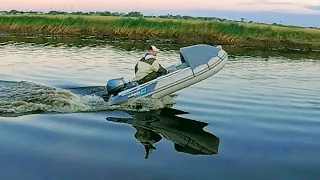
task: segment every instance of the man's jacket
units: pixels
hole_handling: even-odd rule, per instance
[[[161,75],[167,74],[167,70],[162,67],[156,60],[155,56],[148,54],[147,53],[145,57],[144,57],[136,64],[135,69],[135,73],[136,75],[134,80],[136,81],[140,80],[150,74],[155,72],[160,74]]]

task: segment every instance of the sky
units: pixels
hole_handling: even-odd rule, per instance
[[[0,0],[0,10],[9,10],[13,9],[20,10],[28,10],[47,11],[51,10],[72,11],[116,11],[120,12],[139,11],[145,14],[153,14],[157,15],[170,13],[171,14],[176,14],[196,16],[212,16],[238,20],[242,17],[249,21],[269,22],[273,22],[292,25],[309,26],[320,27],[320,0],[224,0],[226,1],[218,0],[161,0],[157,1],[147,0],[69,0]]]

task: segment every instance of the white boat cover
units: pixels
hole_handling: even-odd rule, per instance
[[[214,57],[219,57],[218,54],[221,49],[217,47],[208,45],[204,45],[200,44],[201,45],[195,45],[181,48],[180,50],[180,54],[181,62],[184,63],[185,63],[193,69],[194,69],[200,65],[205,64]]]

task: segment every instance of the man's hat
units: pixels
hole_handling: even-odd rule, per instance
[[[161,51],[159,49],[152,45],[151,45],[149,49],[150,50],[152,50],[157,52]]]

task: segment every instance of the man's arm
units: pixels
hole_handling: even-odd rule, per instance
[[[158,72],[159,72],[164,75],[168,73],[168,71],[163,67],[159,64],[159,67]]]
[[[156,72],[160,73],[164,75],[168,73],[168,71],[157,62],[155,60],[152,64],[152,65],[156,71]]]

